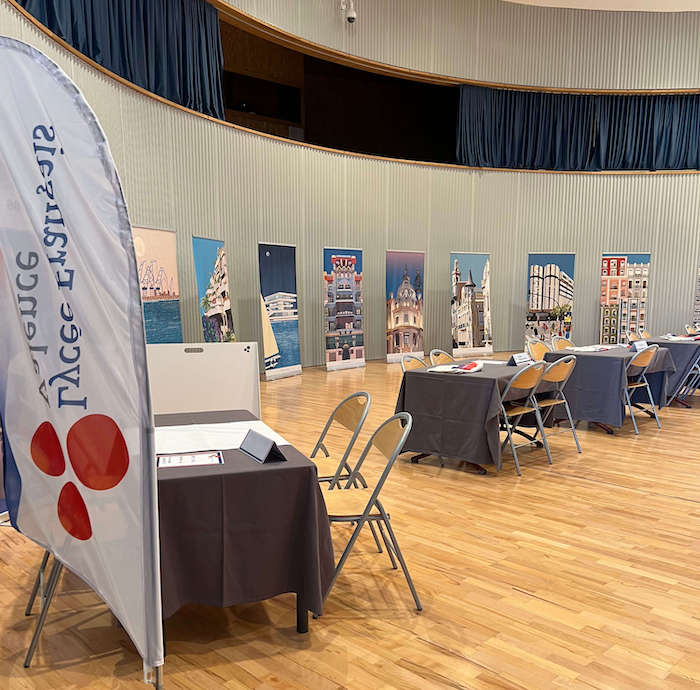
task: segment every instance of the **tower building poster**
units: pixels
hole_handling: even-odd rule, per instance
[[[365,366],[364,330],[364,319],[362,289],[363,268],[362,263],[362,251],[353,249],[326,249],[324,251],[323,282],[324,325],[325,335],[326,365],[328,370],[332,370]]]
[[[628,343],[628,333],[640,333],[647,328],[647,300],[649,281],[650,253],[633,254],[627,253],[604,253],[601,258],[600,285],[600,342],[605,344]]]
[[[574,274],[575,254],[563,253],[530,253],[528,259],[528,307],[525,332],[526,338],[534,338],[551,344],[552,336],[560,336],[570,339],[572,330],[572,315],[574,296]]]
[[[493,350],[492,325],[490,303],[490,254],[454,252],[450,255],[451,285],[451,324],[453,356],[457,358],[475,354],[491,354]]]
[[[424,279],[424,253],[413,251],[386,251],[386,342],[387,362],[398,362],[404,353],[417,353],[424,355],[423,309]]]

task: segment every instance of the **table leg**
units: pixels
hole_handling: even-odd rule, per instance
[[[298,593],[296,596],[296,606],[297,628],[297,632],[301,634],[308,633],[308,611],[302,604],[300,595]]]
[[[597,426],[605,431],[609,434],[612,435],[614,434],[614,429],[608,425],[603,423],[595,422],[591,423],[596,426]]]
[[[690,404],[676,396],[669,402],[675,402],[681,405],[686,408],[690,408],[691,406]]]
[[[410,462],[416,464],[414,463],[418,463],[420,459],[430,456],[426,453],[421,453],[416,455],[415,455],[410,458]]]

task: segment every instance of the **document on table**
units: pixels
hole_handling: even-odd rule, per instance
[[[279,446],[291,444],[261,421],[248,421],[208,424],[179,425],[175,426],[161,426],[155,428],[155,449],[157,455],[166,454],[190,454],[199,451],[213,451],[233,449],[239,449],[248,431],[252,429],[272,440]]]
[[[221,452],[201,452],[197,453],[180,455],[157,455],[157,468],[173,467],[196,466],[223,464],[223,460]]]

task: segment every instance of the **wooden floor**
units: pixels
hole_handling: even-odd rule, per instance
[[[662,411],[662,431],[646,418],[636,439],[629,423],[612,437],[598,430],[580,432],[584,453],[578,456],[570,436],[558,435],[551,442],[555,465],[548,466],[543,450],[522,451],[523,477],[516,477],[509,454],[501,472],[478,477],[452,461],[441,469],[434,458],[414,466],[403,455],[389,479],[384,499],[425,608],[417,614],[402,574],[391,569],[386,554],[377,554],[369,532],[362,535],[327,603],[324,617],[312,622],[310,635],[296,635],[293,596],[225,610],[189,607],[167,621],[168,653],[165,669],[166,688],[527,688],[700,689],[700,402],[692,409],[670,408]],[[22,614],[41,551],[11,529],[0,529],[0,688],[139,688],[140,661],[124,632],[114,627],[103,603],[73,576],[64,577],[32,669],[25,671],[21,665],[34,621]],[[351,391],[368,390],[374,398],[364,436],[393,411],[401,376],[399,366],[370,361],[367,367],[328,374],[322,369],[306,369],[301,377],[262,384],[263,419],[308,453],[332,406]],[[348,535],[346,527],[333,528],[338,553]]]

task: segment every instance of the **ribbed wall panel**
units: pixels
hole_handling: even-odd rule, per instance
[[[476,80],[569,88],[632,89],[700,88],[700,52],[697,45],[700,32],[700,13],[626,12],[594,11],[532,6],[492,0],[356,0],[358,19],[354,26],[346,25],[339,10],[339,0],[224,0],[230,4],[274,25],[313,41],[341,51],[411,69]]]
[[[8,4],[0,1],[0,34],[17,35],[50,54],[78,83],[101,120],[117,162],[133,224],[176,230],[184,337],[191,342],[202,338],[192,252],[192,235],[226,241],[236,331],[239,338],[260,340],[257,245],[260,241],[296,244],[302,356],[304,366],[323,363],[322,306],[322,247],[363,249],[367,355],[371,358],[383,358],[385,323],[384,261],[386,249],[412,249],[426,252],[425,285],[425,346],[449,348],[449,253],[453,251],[490,252],[492,263],[492,300],[496,350],[522,347],[527,285],[527,253],[534,251],[575,251],[574,340],[593,343],[598,337],[599,260],[602,251],[652,251],[649,323],[655,333],[681,329],[693,313],[695,268],[700,260],[700,175],[569,175],[478,171],[413,165],[346,156],[264,138],[205,120],[150,99],[101,75],[55,45],[16,14]]]

